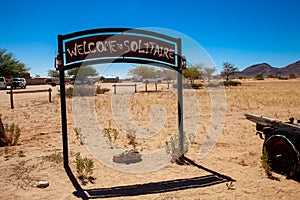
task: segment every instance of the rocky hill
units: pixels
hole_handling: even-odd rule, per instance
[[[297,62],[290,64],[282,68],[276,68],[266,63],[264,63],[253,65],[249,67],[248,67],[242,71],[239,72],[234,75],[236,77],[254,77],[259,74],[261,74],[264,76],[270,76],[268,75],[277,76],[288,77],[292,74],[298,76],[300,76],[300,61],[297,61]]]

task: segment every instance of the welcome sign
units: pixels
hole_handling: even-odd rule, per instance
[[[136,29],[131,29],[114,28],[110,29],[97,29],[72,33],[67,35],[58,35],[58,41],[63,51],[60,55],[64,58],[64,69],[69,69],[78,67],[82,64],[93,64],[115,62],[125,62],[146,64],[157,63],[163,66],[164,65],[173,68],[177,70],[180,63],[179,59],[181,52],[181,40],[179,39],[149,31]]]
[[[160,40],[153,38],[140,36],[126,35],[101,35],[99,36],[95,36],[87,37],[69,41],[65,43],[66,49],[66,64],[70,63],[80,61],[87,59],[119,57],[137,58],[141,58],[159,61],[170,64],[175,65],[175,59],[174,55],[175,51],[175,44],[170,43]]]
[[[69,167],[68,150],[68,136],[65,80],[65,70],[79,67],[82,65],[90,65],[106,63],[132,63],[156,65],[160,67],[166,67],[177,71],[177,97],[178,119],[178,131],[180,142],[180,148],[183,149],[183,135],[183,113],[182,80],[182,71],[185,65],[185,60],[182,56],[181,42],[181,38],[175,38],[159,33],[146,30],[125,28],[101,28],[81,31],[63,35],[58,35],[58,54],[55,60],[55,67],[59,71],[60,83],[62,138],[64,166],[68,174],[72,173]]]

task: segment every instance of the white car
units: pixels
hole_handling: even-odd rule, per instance
[[[7,83],[5,77],[0,77],[0,89],[7,89]]]
[[[163,78],[143,78],[142,81],[144,83],[162,83],[163,82]]]
[[[26,87],[26,79],[24,78],[12,78],[11,83],[12,90],[13,89],[17,89],[15,88],[19,87],[23,89],[27,88]]]
[[[60,84],[60,82],[59,77],[54,77],[50,78],[47,78],[45,81],[46,84],[50,84],[51,86],[55,86]]]

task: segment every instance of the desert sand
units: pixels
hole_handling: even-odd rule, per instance
[[[101,152],[90,152],[85,145],[90,142],[86,137],[90,135],[95,136],[100,133],[83,133],[86,129],[82,128],[77,135],[75,129],[81,128],[75,123],[73,99],[67,98],[69,165],[73,175],[77,177],[75,158],[76,153],[94,160],[93,181],[84,184],[76,177],[77,186],[73,184],[63,167],[61,126],[60,115],[60,101],[58,86],[53,88],[52,103],[48,103],[48,93],[21,94],[15,95],[15,109],[10,109],[9,95],[4,90],[0,91],[0,111],[3,123],[7,124],[16,123],[21,129],[21,134],[18,144],[14,146],[0,148],[0,199],[81,199],[80,194],[76,189],[81,188],[86,198],[91,199],[99,198],[110,199],[276,199],[300,199],[300,193],[299,180],[286,179],[283,175],[272,173],[280,180],[270,180],[261,167],[261,155],[263,141],[256,135],[255,124],[245,119],[244,114],[251,113],[286,121],[291,117],[300,118],[299,106],[300,100],[299,79],[283,80],[269,79],[264,81],[243,80],[240,86],[225,88],[226,107],[225,118],[222,131],[211,151],[204,157],[199,157],[199,149],[204,148],[203,143],[210,129],[209,125],[219,122],[210,122],[213,106],[209,95],[209,91],[205,88],[197,90],[193,93],[197,99],[196,104],[200,111],[195,123],[197,126],[194,139],[186,155],[189,163],[182,165],[170,163],[162,168],[149,172],[140,173],[126,172],[115,169],[100,161],[94,154],[101,156]],[[163,126],[153,137],[137,139],[136,149],[143,155],[158,149],[164,149],[165,143],[177,132],[177,115],[176,96],[166,88],[161,88],[160,92],[138,93],[132,95],[127,107],[132,121],[141,127],[151,124],[151,106],[159,104],[163,107],[162,113],[166,113]],[[118,138],[112,142],[114,146],[124,150],[132,148],[126,137],[126,130],[120,129],[113,116],[111,102],[114,97],[112,84],[100,85],[109,88],[110,92],[96,95],[93,100],[99,125],[103,128],[113,128],[118,130]],[[46,89],[52,86],[46,85],[40,86],[30,86],[25,90]],[[38,181],[49,181],[49,186],[45,188],[37,188]],[[150,130],[156,127],[146,127]]]

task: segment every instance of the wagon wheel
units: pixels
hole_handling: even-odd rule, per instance
[[[276,130],[272,132],[270,137],[265,141],[264,146],[265,147],[268,154],[270,162],[270,166],[273,171],[286,175],[288,177],[292,177],[297,173],[298,169],[299,158],[298,155],[297,150],[295,147],[295,141],[291,140],[291,138],[295,138],[297,136],[296,134],[286,130]]]

